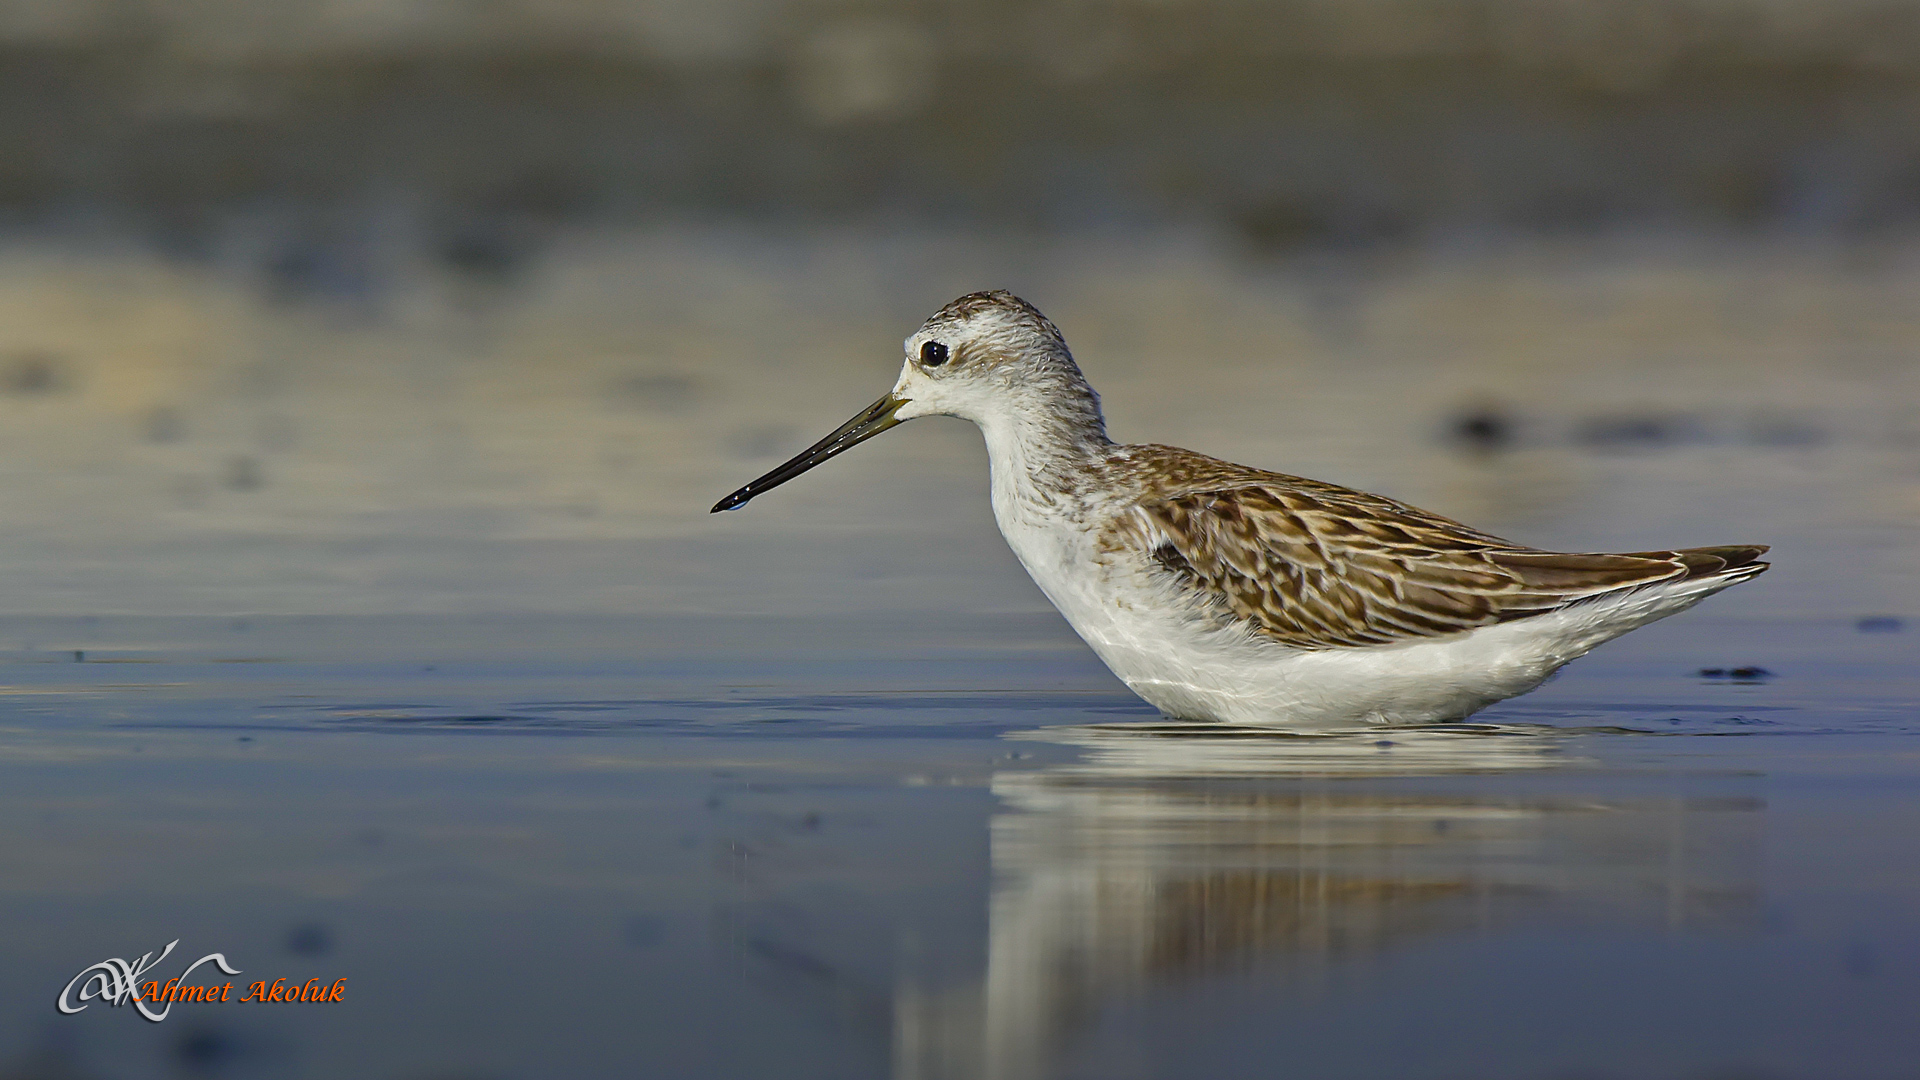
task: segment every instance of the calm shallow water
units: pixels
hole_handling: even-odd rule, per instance
[[[1920,1078],[1920,851],[1920,364],[1920,243],[1830,247],[1654,238],[1431,249],[1254,263],[1187,235],[1030,239],[904,233],[831,235],[692,228],[566,236],[511,286],[396,269],[393,289],[350,302],[272,294],[234,269],[74,244],[0,251],[0,495],[0,1077],[592,1077],[1263,1078]],[[978,435],[961,423],[912,424],[734,515],[707,516],[712,501],[830,429],[891,383],[900,339],[939,302],[988,284],[1026,292],[1066,329],[1124,440],[1161,441],[1388,493],[1532,544],[1578,550],[1772,542],[1773,573],[1603,648],[1542,689],[1455,729],[1318,738],[1168,730],[1103,670],[1026,580],[992,527]],[[159,976],[219,951],[249,980],[348,980],[341,1003],[179,1005],[157,1025],[124,1008],[58,1014],[59,990],[87,966],[178,942]]]
[[[0,623],[8,784],[0,794],[0,920],[20,928],[0,945],[0,1056],[18,1076],[588,1076],[1053,1077],[1914,1077],[1920,1049],[1911,1009],[1920,992],[1920,691],[1910,630],[1865,632],[1849,621],[1720,621],[1703,612],[1650,627],[1577,664],[1540,692],[1482,714],[1485,727],[1330,739],[1169,734],[1048,615],[818,619],[485,617],[10,619]],[[124,1008],[57,1016],[54,997],[88,963],[158,950],[175,938],[186,961],[219,950],[250,978],[349,980],[340,1004],[180,1004],[157,1025]],[[1740,681],[1697,672],[1731,665],[1772,672]]]

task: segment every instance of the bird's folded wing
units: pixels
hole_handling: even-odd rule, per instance
[[[1440,636],[1555,609],[1593,595],[1712,571],[1743,552],[1750,559],[1761,548],[1619,554],[1562,554],[1529,549],[1403,504],[1329,485],[1302,482],[1243,486],[1185,493],[1138,504],[1116,523],[1113,539],[1150,559],[1155,573],[1170,574],[1214,611],[1242,620],[1261,636],[1302,649],[1350,647]]]

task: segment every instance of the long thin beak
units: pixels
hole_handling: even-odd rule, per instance
[[[755,497],[784,483],[835,456],[905,421],[894,416],[907,402],[889,393],[813,446],[780,466],[729,495],[713,506],[710,513],[736,509]]]

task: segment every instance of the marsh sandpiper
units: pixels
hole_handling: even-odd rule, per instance
[[[1033,306],[1003,290],[965,295],[942,308],[905,342],[905,363],[894,389],[819,443],[720,501],[712,511],[730,510],[909,418],[952,415],[978,424],[989,449],[993,508],[1002,534],[1038,586],[1124,684],[1173,719],[1311,728],[1456,721],[1492,703],[1532,690],[1560,667],[1609,640],[1766,571],[1763,545],[1741,545],[1627,553],[1561,553],[1526,547],[1394,500],[1314,480],[1254,469],[1169,446],[1116,444],[1107,437],[1098,397],[1077,367],[1059,330]]]

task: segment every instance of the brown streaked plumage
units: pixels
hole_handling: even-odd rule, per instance
[[[1107,526],[1112,540],[1146,553],[1157,567],[1199,592],[1218,613],[1249,625],[1260,637],[1299,649],[1357,647],[1452,634],[1553,610],[1609,592],[1747,568],[1755,575],[1768,566],[1756,561],[1766,546],[1730,546],[1633,553],[1556,553],[1519,545],[1397,501],[1313,480],[1238,466],[1175,448],[1149,445],[1130,448],[1130,466],[1156,475],[1155,492]]]

